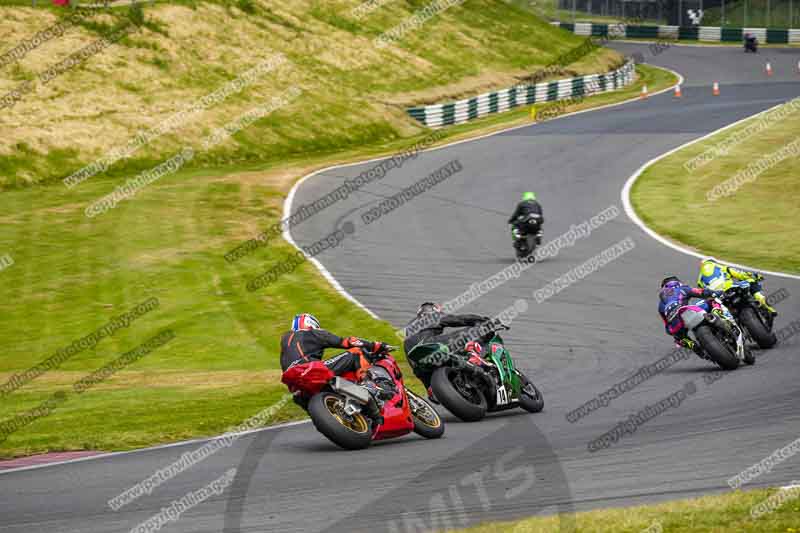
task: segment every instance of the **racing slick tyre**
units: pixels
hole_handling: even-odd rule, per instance
[[[518,372],[521,382],[521,388],[519,400],[519,404],[522,409],[531,413],[537,413],[542,411],[544,406],[544,402],[542,394],[536,387],[525,375],[520,372]]]
[[[466,422],[478,421],[485,417],[488,405],[485,397],[481,390],[465,376],[463,372],[449,367],[439,367],[432,376],[431,386],[435,396],[441,404],[457,417]]]
[[[700,325],[694,331],[697,338],[702,346],[709,355],[712,360],[725,370],[733,370],[739,367],[739,359],[721,340],[717,338],[709,325]]]
[[[435,439],[439,438],[444,434],[445,428],[444,424],[434,407],[426,400],[407,389],[407,394],[414,424],[414,432],[427,439]]]
[[[774,332],[770,331],[759,318],[756,311],[751,307],[746,307],[741,310],[739,317],[740,322],[747,330],[756,342],[760,348],[765,349],[772,348],[777,342],[777,337]]]
[[[352,450],[363,449],[369,447],[372,440],[371,421],[361,413],[356,413],[351,416],[346,415],[344,411],[345,399],[342,395],[328,391],[324,391],[311,398],[308,408],[310,417],[316,429],[334,443],[345,449]]]

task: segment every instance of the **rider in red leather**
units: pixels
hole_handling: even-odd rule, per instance
[[[291,331],[286,332],[281,339],[281,348],[280,361],[283,372],[294,364],[322,360],[325,348],[338,348],[342,349],[363,348],[370,354],[380,354],[386,346],[382,343],[364,340],[356,337],[350,337],[342,338],[321,328],[319,322],[312,314],[299,314],[294,318]],[[337,376],[350,371],[363,372],[371,363],[360,353],[345,352],[324,362]]]

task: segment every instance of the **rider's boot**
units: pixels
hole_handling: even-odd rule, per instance
[[[766,309],[774,318],[778,315],[777,311],[767,303],[766,298],[762,292],[760,291],[753,293],[754,297],[762,307]]]
[[[689,349],[693,351],[697,355],[702,358],[705,358],[705,355],[703,351],[701,346],[695,341],[687,337],[684,337],[676,342],[676,346]]]
[[[430,385],[427,389],[428,400],[433,403],[439,405],[440,403],[434,394]]]
[[[364,415],[371,419],[373,423],[372,426],[373,432],[381,425],[384,423],[384,419],[381,413],[381,409],[382,401],[380,405],[379,402],[373,395],[368,403],[364,406]]]

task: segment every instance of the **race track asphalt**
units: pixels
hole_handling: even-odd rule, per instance
[[[352,221],[356,231],[339,245],[317,257],[346,290],[375,313],[401,328],[423,300],[448,301],[512,263],[513,255],[505,220],[522,191],[536,190],[546,212],[545,242],[614,205],[621,211],[617,217],[464,308],[464,312],[494,314],[523,299],[528,309],[514,320],[505,340],[517,362],[545,394],[546,410],[533,416],[517,410],[495,415],[478,424],[462,423],[448,416],[445,438],[430,442],[412,435],[355,453],[339,451],[307,423],[249,434],[116,512],[107,507],[107,500],[202,444],[190,443],[47,467],[0,474],[0,532],[128,532],[178,499],[237,468],[232,485],[160,528],[169,532],[358,531],[406,532],[547,513],[636,504],[727,491],[726,480],[800,437],[798,336],[765,353],[754,367],[744,367],[712,382],[714,367],[694,356],[673,365],[573,424],[565,414],[673,350],[655,310],[659,280],[670,272],[694,281],[698,261],[650,238],[623,213],[620,192],[626,180],[646,161],[702,135],[800,95],[799,50],[774,49],[747,56],[738,48],[674,46],[654,57],[644,44],[617,43],[613,46],[626,53],[642,51],[647,62],[673,69],[686,77],[681,101],[668,93],[602,110],[566,117],[425,153],[294,228],[293,238],[305,246]],[[454,159],[463,170],[367,226],[361,217],[368,209]],[[615,260],[539,304],[532,293],[626,237],[636,245]],[[691,394],[606,449],[590,452],[587,444],[639,410],[683,390]],[[375,162],[327,171],[302,183],[293,205],[312,202]],[[800,281],[769,276],[766,292],[785,288],[791,296],[780,304],[777,330],[800,318]],[[800,457],[792,457],[744,487],[784,485],[800,478]],[[711,82],[720,81],[722,96],[711,95]],[[776,73],[768,79],[763,70],[768,59]],[[571,531],[572,521],[564,518],[560,530]]]

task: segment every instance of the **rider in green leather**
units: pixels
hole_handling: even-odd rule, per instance
[[[776,317],[777,313],[773,307],[769,306],[763,293],[760,283],[763,279],[762,275],[758,273],[735,269],[719,262],[715,259],[710,257],[704,259],[701,262],[700,270],[697,283],[700,288],[707,288],[716,291],[724,291],[733,286],[736,281],[745,281],[750,283],[750,288],[754,298],[766,309]]]

